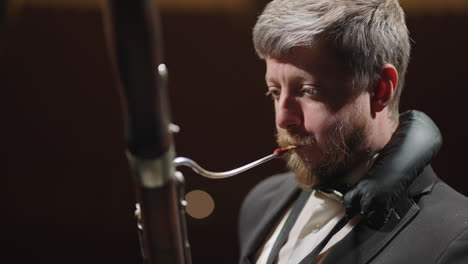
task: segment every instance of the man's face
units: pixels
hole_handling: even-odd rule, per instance
[[[337,181],[344,176],[343,172],[351,168],[364,159],[369,155],[367,139],[369,134],[370,114],[369,93],[365,92],[357,94],[353,93],[352,84],[352,77],[322,43],[310,48],[293,48],[285,58],[267,57],[266,62],[267,69],[266,78],[269,93],[274,100],[278,143],[281,147],[292,145],[299,146],[287,156],[288,166],[295,171],[299,185],[303,187],[310,187],[315,185]]]

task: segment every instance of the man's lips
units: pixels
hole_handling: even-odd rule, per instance
[[[291,150],[296,148],[298,146],[293,145],[289,145],[289,146],[282,148],[276,149],[274,152],[275,155],[279,157],[283,155],[285,153]]]

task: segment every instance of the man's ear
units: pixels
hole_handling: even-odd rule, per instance
[[[372,88],[371,97],[371,109],[374,114],[381,111],[391,103],[396,92],[398,81],[398,73],[395,67],[391,64],[386,64],[382,66],[379,81],[376,82]]]

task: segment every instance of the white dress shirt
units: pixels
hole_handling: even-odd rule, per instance
[[[311,194],[291,230],[286,242],[281,249],[275,263],[280,264],[297,264],[311,252],[328,234],[334,226],[345,214],[345,208],[340,197],[333,193],[327,193],[314,190]],[[273,246],[281,231],[291,211],[291,206],[283,216],[263,246],[257,254],[256,264],[265,264],[268,258]],[[322,249],[321,253],[326,251],[349,233],[359,221],[361,217],[355,217],[330,239],[326,246]],[[376,154],[371,160],[353,170],[346,179],[348,183],[356,182],[363,177],[375,160],[377,156]]]
[[[333,227],[341,218],[345,214],[345,209],[338,195],[325,193],[318,191],[313,191],[292,228],[289,234],[287,241],[280,250],[276,263],[283,264],[297,264],[313,250],[327,235]],[[290,208],[282,219],[272,235],[266,242],[256,264],[265,264],[276,240],[291,210]],[[325,251],[349,233],[357,222],[351,221],[333,236],[321,252]]]

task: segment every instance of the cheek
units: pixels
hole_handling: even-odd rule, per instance
[[[304,113],[304,126],[306,131],[310,133],[315,135],[318,141],[320,141],[322,137],[326,137],[327,132],[332,124],[331,121],[335,119],[333,115],[326,108],[322,106],[309,106]]]
[[[365,108],[361,107],[364,105],[356,104],[352,104],[345,107],[339,112],[335,115],[334,120],[328,127],[329,130],[327,134],[330,135],[342,135],[343,139],[351,137],[354,138],[358,138],[365,137],[367,131],[370,126],[370,121],[365,113]]]
[[[278,131],[282,130],[283,129],[279,127],[279,113],[280,115],[278,103],[276,100],[274,103],[274,118],[275,124],[277,131]]]
[[[368,94],[364,93],[350,103],[343,106],[336,112],[332,111],[324,105],[321,107],[311,107],[308,111],[307,121],[305,121],[306,130],[315,133],[318,140],[320,141],[320,137],[327,139],[332,130],[336,130],[339,126],[345,131],[353,130],[356,127],[361,127],[369,124],[369,119],[371,118],[369,110],[370,108]]]

